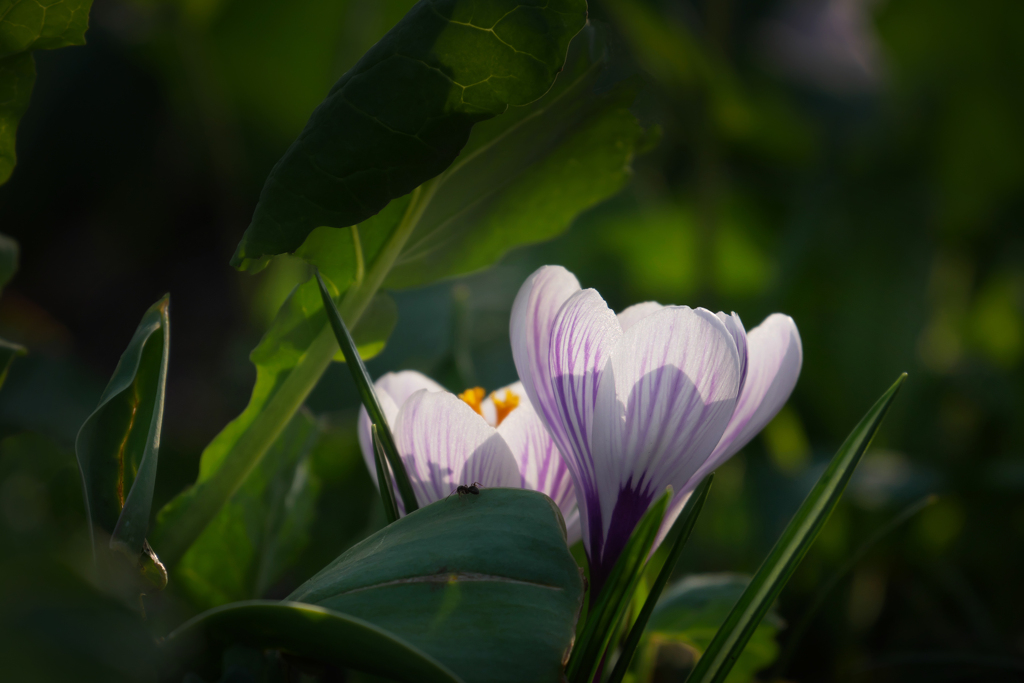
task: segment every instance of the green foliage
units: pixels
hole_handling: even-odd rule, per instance
[[[807,552],[838,502],[863,454],[874,437],[906,376],[905,372],[874,405],[847,438],[792,519],[701,658],[688,680],[698,683],[725,681],[761,621]]]
[[[294,563],[308,542],[321,484],[311,465],[311,454],[321,438],[322,428],[307,410],[298,412],[267,454],[190,548],[178,565],[175,576],[197,604],[207,607],[263,596]]]
[[[166,574],[145,541],[148,528],[157,471],[169,353],[169,296],[165,296],[146,312],[99,400],[99,405],[81,427],[75,447],[84,485],[86,506],[95,544],[110,537],[109,546],[138,563],[143,572],[161,587],[166,581]]]
[[[553,682],[561,680],[563,660],[573,640],[576,619],[584,592],[580,573],[565,544],[564,526],[557,508],[544,494],[520,489],[484,489],[479,494],[441,500],[402,518],[350,549],[294,592],[289,599],[318,605],[365,620],[401,638],[436,659],[466,681]]]
[[[198,648],[239,643],[260,648],[273,648],[314,661],[328,663],[403,681],[422,681],[426,683],[457,683],[461,680],[433,658],[406,641],[364,620],[321,607],[302,603],[252,600],[215,608],[188,621],[167,637],[165,657],[170,670],[181,668],[181,663],[173,660],[172,656],[192,652]]]
[[[11,279],[18,268],[19,251],[18,242],[0,232],[0,292]],[[26,349],[21,345],[0,339],[0,387],[2,387],[14,358],[26,354]]]
[[[379,444],[381,452],[385,455],[406,512],[412,512],[418,509],[417,500],[392,434],[386,417],[378,401],[371,378],[356,349],[354,340],[345,325],[318,271],[316,277],[323,303],[333,332],[342,352],[353,358],[353,362],[347,364],[362,401],[367,410],[371,420],[375,453]],[[389,477],[378,478],[383,503],[390,516],[394,503],[388,504],[391,494]]]
[[[581,0],[555,0],[543,3],[517,4],[511,0],[481,2],[422,0],[338,82],[312,116],[303,132],[270,174],[250,226],[232,262],[243,269],[259,268],[268,256],[293,251],[319,226],[343,227],[363,222],[388,204],[446,169],[462,149],[474,124],[502,113],[510,105],[525,105],[545,94],[563,64],[569,42],[586,22],[586,4]]]
[[[591,591],[590,606],[583,631],[574,648],[566,670],[566,678],[572,683],[586,683],[593,680],[606,654],[606,650],[635,592],[669,503],[672,493],[670,488],[651,506],[637,525],[605,583],[596,596]]]
[[[683,646],[698,657],[702,655],[749,583],[749,577],[732,574],[690,575],[674,585],[665,595],[654,610],[646,634],[646,669],[650,668],[660,647]],[[757,672],[771,664],[778,652],[775,637],[783,622],[773,611],[769,611],[765,619],[759,622],[749,642],[726,679],[727,683],[749,683]],[[649,671],[640,671],[639,680],[648,680]]]
[[[643,601],[643,606],[636,617],[622,646],[615,666],[607,683],[620,683],[623,679],[643,635],[649,619],[658,604],[661,594],[673,572],[676,564],[695,524],[708,494],[714,476],[714,472],[703,480],[692,493],[666,536],[672,539],[670,550],[655,580]]]
[[[28,105],[35,79],[35,66],[31,50],[50,49],[84,44],[91,0],[0,0],[0,184],[7,182],[16,162],[15,143],[17,126]]]

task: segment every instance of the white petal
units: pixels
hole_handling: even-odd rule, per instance
[[[564,432],[553,408],[554,401],[548,361],[552,327],[559,311],[567,299],[580,290],[579,282],[572,273],[559,266],[544,266],[533,273],[521,287],[513,306],[510,323],[510,336],[515,364],[525,391],[541,418],[553,433]]]
[[[571,475],[547,429],[531,406],[527,403],[516,408],[498,427],[498,433],[504,438],[519,466],[522,487],[542,492],[552,498],[561,511],[569,532],[568,544],[574,544],[580,537],[578,514]],[[570,520],[575,520],[575,524],[570,527]]]
[[[722,321],[732,337],[736,345],[740,361],[740,395],[742,395],[742,388],[746,376],[748,360],[747,338],[745,329],[739,316],[733,311],[730,316],[720,311],[716,316]]]
[[[634,324],[648,315],[662,309],[662,305],[656,302],[643,302],[631,306],[618,313],[617,316],[622,330],[625,331]]]
[[[593,456],[601,507],[602,537],[607,536],[613,513],[620,501],[638,508],[628,514],[641,513],[670,484],[677,493],[714,450],[735,408],[739,382],[739,360],[735,342],[722,321],[708,310],[683,307],[667,307],[635,323],[619,340],[601,376],[594,419]],[[621,526],[625,534],[639,518]]]
[[[802,364],[802,343],[795,323],[789,316],[775,313],[747,334],[748,362],[746,378],[732,418],[713,454],[692,484],[691,488],[706,474],[737,452],[765,427],[784,405],[796,384]]]
[[[428,377],[416,371],[402,371],[395,373],[387,373],[379,378],[374,384],[376,394],[389,426],[393,429],[400,407],[410,395],[422,389],[433,391],[444,391],[443,387]],[[357,435],[364,460],[373,481],[377,484],[376,468],[370,429],[371,425],[365,406],[361,406],[357,421]]]
[[[451,393],[421,390],[408,398],[399,411],[394,430],[395,439],[419,503],[425,505],[446,497],[460,485],[478,482],[485,487],[520,487],[520,475],[516,461],[503,438],[464,402]]]

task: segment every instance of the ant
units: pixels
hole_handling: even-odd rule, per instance
[[[475,482],[470,485],[459,485],[446,499],[452,495],[457,493],[460,499],[467,494],[479,495],[480,491],[479,487],[483,485],[479,482]]]

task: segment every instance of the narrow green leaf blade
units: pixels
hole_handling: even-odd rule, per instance
[[[486,681],[490,683],[556,683],[562,679],[564,657],[572,641],[583,594],[581,574],[567,547],[559,511],[550,498],[533,490],[492,488],[470,495],[438,501],[406,516],[348,550],[287,598],[317,604],[370,622],[409,642],[451,669],[467,683]]]
[[[0,292],[4,288],[18,270],[20,250],[17,241],[6,235],[0,233]]]
[[[588,615],[584,630],[575,646],[567,668],[567,679],[574,683],[588,683],[593,680],[617,625],[621,621],[638,583],[668,506],[672,493],[670,488],[652,505],[637,526],[612,570],[610,575]]]
[[[262,597],[281,577],[306,546],[320,488],[318,480],[310,470],[310,455],[322,435],[320,424],[307,410],[300,410],[244,483],[221,509],[177,565],[175,577],[197,605],[207,608],[233,601]]]
[[[194,648],[197,640],[279,649],[294,655],[403,681],[422,681],[426,683],[460,683],[460,679],[438,661],[409,643],[367,621],[318,606],[288,601],[251,600],[218,607],[201,614],[182,625],[165,639],[164,645],[170,669],[176,668],[181,652],[188,652]]]
[[[76,453],[82,476],[91,529],[94,535],[97,530],[110,537],[110,546],[135,559],[149,557],[144,551],[157,469],[169,352],[169,296],[165,296],[146,312],[100,399],[98,407],[85,421],[76,439]]]
[[[667,538],[675,538],[674,542],[666,560],[653,584],[641,610],[632,626],[610,677],[607,683],[620,683],[623,679],[643,634],[649,619],[670,577],[701,511],[708,494],[714,476],[713,472],[699,484],[687,501],[669,533]]]
[[[0,387],[2,387],[7,377],[11,365],[16,357],[26,355],[27,351],[23,346],[1,339],[0,340]]]
[[[371,432],[374,449],[377,478],[381,498],[388,525],[398,520],[400,516],[393,494],[394,485],[388,465],[383,445],[380,440],[376,424],[371,424]]]
[[[372,424],[376,425],[379,439],[390,466],[407,514],[418,509],[414,491],[409,480],[386,419],[377,399],[372,380],[356,349],[355,344],[336,307],[318,270],[315,275],[320,288],[320,292],[328,318],[339,345],[346,358],[351,359],[347,364],[370,418]]]
[[[29,50],[50,49],[84,44],[92,0],[62,0],[58,2],[42,3],[35,0],[7,0],[0,4],[0,58]]]
[[[838,502],[856,466],[876,433],[906,376],[905,372],[876,403],[849,435],[797,512],[733,609],[687,680],[693,683],[707,683],[724,681],[757,627],[808,550]]]
[[[524,105],[536,100],[548,90],[563,65],[570,40],[585,26],[587,10],[585,0],[422,0],[337,83],[311,117],[300,136],[273,169],[265,185],[251,223],[235,253],[233,264],[244,269],[258,266],[267,256],[293,251],[319,226],[343,227],[360,223],[447,168],[465,145],[473,125],[502,113],[510,105]]]

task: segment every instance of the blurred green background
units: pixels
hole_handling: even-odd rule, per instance
[[[749,329],[774,310],[793,315],[803,338],[805,362],[793,399],[765,432],[721,470],[679,571],[754,571],[848,430],[902,370],[911,376],[842,503],[779,602],[780,616],[795,624],[832,574],[882,525],[928,492],[941,498],[874,545],[826,598],[785,671],[785,680],[1022,680],[1024,672],[1024,160],[1024,5],[1016,0],[964,3],[951,0],[594,0],[590,22],[609,32],[615,66],[643,80],[635,114],[662,127],[661,143],[637,161],[628,190],[582,216],[559,239],[511,253],[492,270],[425,288],[398,292],[399,323],[385,351],[368,365],[373,375],[404,368],[421,369],[453,389],[502,386],[516,378],[508,340],[508,315],[518,286],[539,264],[562,263],[618,309],[645,299],[737,311]],[[58,643],[65,655],[53,675],[82,666],[111,667],[110,681],[130,670],[46,618],[45,604],[98,604],[119,642],[136,636],[120,607],[84,592],[66,563],[81,542],[73,441],[146,308],[167,290],[172,294],[171,365],[155,509],[195,479],[200,450],[246,404],[255,374],[246,357],[301,274],[301,265],[285,257],[255,278],[227,267],[267,174],[337,78],[414,4],[408,0],[95,0],[87,46],[35,53],[39,79],[18,134],[19,165],[0,193],[0,229],[21,242],[21,269],[0,299],[0,336],[26,345],[31,354],[17,360],[0,395],[0,534],[5,549],[3,600],[40,603],[39,639],[26,632],[0,646],[9,653]],[[278,598],[384,521],[353,437],[357,397],[344,367],[334,365],[307,402],[332,428],[311,459],[320,482],[316,522],[303,557],[267,595]],[[162,612],[170,623],[195,611],[186,596],[169,592]],[[54,547],[70,548],[56,564],[43,559]]]

